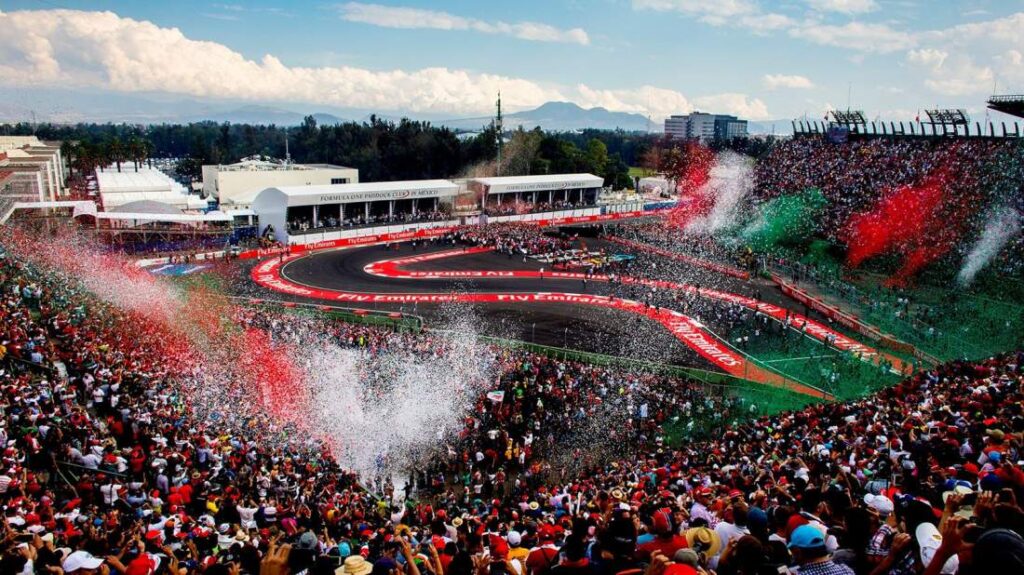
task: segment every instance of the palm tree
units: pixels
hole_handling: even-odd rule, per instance
[[[133,136],[128,143],[127,149],[128,155],[132,161],[136,172],[138,172],[140,164],[144,161],[145,155],[145,148],[141,139],[137,137]]]
[[[114,137],[107,143],[106,150],[108,159],[116,164],[117,170],[120,174],[121,170],[121,164],[125,157],[125,147],[122,141],[118,137]]]
[[[155,148],[152,142],[148,139],[142,140],[143,148],[143,160],[148,162],[149,167],[152,168],[152,156]]]
[[[87,173],[91,159],[89,155],[88,143],[84,142],[78,142],[72,146],[71,153],[67,160],[69,164],[79,175],[84,177]]]

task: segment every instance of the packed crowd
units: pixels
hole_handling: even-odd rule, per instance
[[[659,220],[653,221],[640,221],[606,227],[606,235],[638,242],[675,252],[684,255],[744,268],[749,268],[753,262],[750,251],[744,248],[738,249],[724,246],[717,238],[708,235],[683,233]]]
[[[2,573],[147,574],[530,575],[681,575],[701,572],[826,574],[867,573],[1007,573],[1024,571],[1024,468],[1023,353],[941,366],[860,401],[812,406],[798,412],[756,418],[732,401],[711,398],[687,380],[555,360],[530,353],[495,349],[501,395],[479,397],[457,439],[410,475],[405,503],[393,494],[390,478],[362,478],[371,488],[361,487],[322,450],[269,440],[257,430],[272,423],[261,418],[196,420],[174,387],[178,367],[131,317],[7,256],[0,263],[0,389],[4,395],[0,440],[4,445],[0,500],[4,507]],[[338,345],[362,349],[367,362],[395,347],[418,354],[444,353],[430,335],[398,334],[379,328],[328,322],[322,330]],[[289,315],[238,310],[236,323],[300,342],[304,332]],[[706,420],[716,432],[679,441],[665,431],[675,415],[683,422]]]
[[[511,256],[522,255],[536,256],[569,249],[573,238],[560,234],[548,234],[536,225],[513,222],[506,222],[459,229],[444,237],[442,241],[450,241],[467,245],[492,246],[497,252]]]
[[[490,203],[485,206],[484,213],[489,216],[500,216],[535,213],[554,211],[579,209],[587,207],[593,207],[593,205],[580,202],[574,202],[563,200],[558,200],[551,202],[532,202],[514,201],[495,203]]]
[[[405,224],[440,221],[450,218],[450,214],[442,210],[410,212],[404,212],[392,214],[364,215],[341,219],[333,216],[328,216],[321,218],[314,222],[311,218],[297,218],[289,220],[288,225],[289,229],[292,233],[315,232],[378,225]]]
[[[1014,194],[1024,173],[1024,152],[1017,140],[955,139],[941,140],[876,138],[837,144],[822,138],[796,138],[774,147],[756,164],[754,193],[758,199],[768,199],[813,188],[821,189],[828,201],[828,209],[818,227],[819,232],[836,241],[851,214],[865,210],[885,192],[906,185],[918,185],[930,177],[940,177],[953,201],[947,208],[950,225],[978,225],[972,221],[974,215],[982,216],[978,209],[994,198]]]

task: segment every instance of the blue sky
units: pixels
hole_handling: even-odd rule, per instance
[[[925,1],[921,0],[521,0],[517,2],[426,2],[413,0],[349,2],[39,1],[0,2],[0,29],[13,31],[0,39],[0,86],[27,90],[65,87],[135,93],[167,93],[194,99],[229,99],[303,107],[349,108],[459,117],[486,114],[499,87],[511,109],[530,108],[553,98],[661,117],[694,109],[737,113],[752,119],[821,117],[828,108],[852,106],[884,118],[909,119],[925,107],[966,107],[980,117],[995,83],[999,92],[1024,92],[1024,0]]]

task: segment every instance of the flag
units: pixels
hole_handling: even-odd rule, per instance
[[[505,392],[502,390],[498,390],[496,391],[491,391],[486,394],[487,399],[495,403],[499,403],[503,402]]]

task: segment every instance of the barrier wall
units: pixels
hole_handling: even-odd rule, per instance
[[[240,259],[249,259],[277,255],[284,253],[293,254],[324,249],[338,248],[417,239],[427,239],[443,235],[458,228],[456,220],[446,220],[442,222],[430,222],[400,226],[394,225],[319,234],[308,234],[300,236],[291,236],[293,243],[290,247],[249,250],[238,255]],[[511,219],[488,218],[490,222],[512,221],[535,224],[543,227],[607,222],[652,215],[657,212],[644,210],[625,212],[601,213],[600,207],[591,209],[541,213],[502,217]]]
[[[777,273],[771,273],[770,276],[773,282],[779,286],[783,294],[821,313],[830,319],[854,331],[871,339],[881,345],[898,352],[912,355],[918,359],[934,365],[941,363],[938,359],[918,349],[914,346],[882,332],[876,328],[859,320],[854,316],[813,296],[807,292],[785,281]]]

